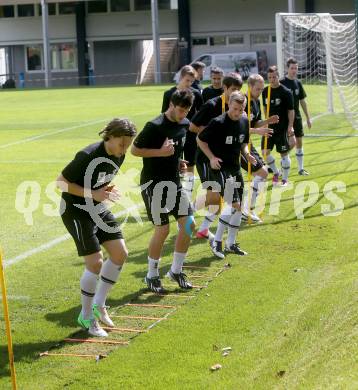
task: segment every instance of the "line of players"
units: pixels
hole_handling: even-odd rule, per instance
[[[256,149],[248,147],[250,134],[268,135],[267,162],[273,173],[273,184],[278,182],[279,172],[271,154],[274,144],[281,155],[282,185],[286,185],[290,166],[288,153],[291,146],[287,137],[293,138],[295,129],[298,141],[296,152],[301,174],[308,174],[303,169],[302,128],[298,114],[298,104],[294,103],[294,97],[300,101],[310,128],[310,122],[302,86],[296,78],[297,62],[290,60],[286,81],[293,89],[293,95],[279,80],[276,66],[268,68],[268,77],[271,87],[270,111],[267,119],[262,120],[259,99],[262,92],[264,106],[267,106],[267,88],[262,77],[258,74],[249,76],[248,83],[251,92],[250,111],[250,129],[247,114],[247,97],[240,91],[243,84],[240,74],[232,73],[225,76],[220,69],[211,69],[212,85],[202,91],[200,83],[204,66],[200,63],[183,66],[178,85],[165,92],[163,97],[162,114],[147,123],[142,131],[137,135],[135,125],[127,119],[113,119],[100,133],[102,140],[78,152],[73,160],[62,171],[57,181],[62,193],[63,208],[62,218],[65,226],[74,239],[79,256],[84,257],[86,267],[80,281],[82,308],[77,322],[93,336],[106,337],[107,333],[99,324],[98,320],[108,327],[115,327],[106,310],[105,302],[109,292],[118,279],[128,253],[119,224],[107,207],[101,208],[105,200],[116,200],[119,194],[110,181],[118,171],[131,144],[131,151],[134,156],[144,158],[140,181],[142,195],[149,220],[153,223],[154,230],[148,247],[148,270],[145,281],[149,290],[156,293],[165,293],[159,273],[159,264],[164,243],[169,233],[169,216],[173,215],[177,221],[178,227],[171,267],[166,276],[177,283],[182,289],[191,289],[192,285],[183,271],[183,266],[191,240],[192,233],[196,230],[194,212],[204,206],[209,206],[206,217],[195,235],[199,238],[208,238],[212,252],[219,258],[224,258],[226,253],[241,255],[247,254],[235,240],[243,217],[259,222],[259,218],[253,212],[260,185],[268,177],[268,169]],[[251,203],[242,207],[244,183],[240,168],[246,169],[251,162],[253,174]],[[190,198],[194,182],[194,165],[206,190],[206,195],[192,203]],[[97,210],[96,221],[91,210],[86,207],[88,198],[92,199]],[[96,161],[90,183],[85,183],[86,171]],[[208,230],[218,215],[219,219],[215,235]],[[101,245],[105,247],[109,257],[104,263]],[[222,242],[225,229],[229,231],[224,248]]]

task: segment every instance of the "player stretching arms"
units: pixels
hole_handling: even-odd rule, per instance
[[[298,65],[298,61],[290,57],[287,62],[287,75],[284,79],[280,80],[280,83],[290,89],[293,95],[294,103],[295,116],[294,125],[294,132],[296,139],[296,156],[298,164],[298,174],[305,176],[309,174],[303,167],[304,165],[303,138],[304,134],[303,130],[302,119],[299,107],[300,104],[306,116],[307,127],[310,129],[311,127],[311,122],[307,106],[305,99],[306,98],[306,94],[301,82],[297,79]]]
[[[149,244],[148,253],[148,272],[145,279],[148,289],[156,293],[161,293],[165,292],[159,276],[159,263],[163,246],[169,232],[169,215],[172,214],[178,222],[179,230],[176,239],[171,269],[166,275],[176,282],[182,289],[189,289],[193,287],[187,280],[186,275],[181,271],[190,242],[191,233],[195,226],[192,210],[186,192],[182,190],[179,176],[180,166],[185,169],[185,163],[180,160],[190,122],[186,118],[194,99],[193,93],[189,90],[176,90],[171,96],[169,107],[163,114],[147,123],[134,142],[132,149],[132,154],[143,158],[143,167],[140,181],[142,188],[142,196],[145,204],[148,217],[154,226],[154,232]]]
[[[98,325],[97,318],[108,327],[115,327],[109,317],[105,305],[106,297],[118,278],[128,254],[121,230],[113,215],[102,202],[109,200],[116,200],[119,194],[113,186],[109,185],[113,177],[118,171],[124,160],[126,152],[136,134],[135,124],[126,119],[114,119],[99,133],[103,140],[88,146],[76,154],[74,158],[63,170],[57,180],[57,185],[62,191],[61,211],[63,223],[73,238],[77,247],[78,255],[84,257],[85,269],[80,281],[82,306],[77,322],[93,336],[107,337],[107,332]],[[109,257],[104,263],[100,245],[104,247],[108,253]]]
[[[277,152],[281,154],[282,180],[282,185],[286,186],[288,182],[288,177],[291,165],[291,161],[288,153],[290,149],[288,137],[294,137],[293,122],[294,124],[294,110],[292,92],[280,84],[277,66],[270,66],[268,69],[268,80],[271,86],[270,109],[269,116],[278,115],[279,119],[278,123],[272,125],[273,132],[272,137],[268,138],[267,149],[268,150],[264,151],[265,141],[262,137],[261,146],[264,157],[267,154],[267,162],[273,173],[273,185],[277,185],[279,180],[279,172],[275,164],[275,158],[270,154],[275,144]],[[265,87],[262,95],[264,107],[267,108],[268,87]]]

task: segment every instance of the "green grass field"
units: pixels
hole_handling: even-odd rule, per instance
[[[17,257],[66,234],[59,216],[44,216],[43,207],[57,209],[45,192],[77,150],[98,139],[97,133],[107,121],[116,116],[129,116],[141,130],[145,122],[160,113],[162,93],[168,86],[137,87],[18,91],[1,92],[0,153],[1,185],[0,199],[1,209],[0,241],[6,261],[17,260],[5,268],[19,389],[340,389],[358,389],[358,281],[357,273],[358,233],[358,137],[306,137],[305,142],[305,165],[311,174],[308,178],[298,177],[295,156],[291,153],[293,165],[290,176],[293,188],[283,193],[277,215],[268,215],[268,207],[275,205],[270,184],[267,196],[264,223],[259,226],[244,226],[239,234],[239,242],[250,254],[244,258],[226,257],[232,266],[211,281],[205,289],[188,293],[194,297],[155,297],[145,294],[143,279],[146,272],[148,240],[151,234],[151,225],[140,208],[143,225],[131,216],[123,228],[130,256],[121,276],[108,301],[113,314],[163,316],[172,309],[119,307],[128,302],[144,302],[178,306],[175,312],[144,335],[116,334],[111,339],[130,340],[129,346],[64,345],[61,341],[68,337],[85,337],[75,324],[80,307],[79,279],[83,271],[83,260],[77,257],[73,241],[66,240],[22,259]],[[207,243],[193,239],[187,263],[208,268],[187,273],[205,277],[194,279],[196,284],[202,284],[223,267],[224,262],[213,258]],[[357,134],[341,115],[320,117],[314,123],[313,134]],[[0,389],[11,389],[2,306],[0,312]],[[325,92],[321,86],[307,87],[309,109],[314,117],[324,112]],[[313,182],[311,195],[318,201],[303,211],[303,219],[297,219],[295,208],[301,201],[302,189],[307,181]],[[39,353],[49,350],[54,353],[110,354],[96,364],[94,359],[62,357],[39,357]],[[173,222],[171,235],[164,249],[161,274],[166,272],[170,264],[176,226]],[[338,182],[334,192],[343,202],[344,210],[336,210],[323,190],[329,182]],[[140,178],[134,174],[141,169],[141,160],[128,155],[122,170],[132,172],[135,182]],[[150,326],[148,321],[118,318],[116,322],[119,327],[143,328]],[[23,181],[33,181],[34,191],[20,194]],[[31,209],[30,196],[35,200],[35,211],[25,214],[17,210]],[[133,204],[142,204],[137,191],[131,192]],[[221,355],[221,348],[230,346],[233,350],[226,358]],[[118,183],[130,191],[134,188],[131,182],[123,183],[120,176]],[[218,363],[222,365],[222,370],[210,372],[210,367]],[[331,211],[324,217],[322,209],[326,203]],[[123,211],[128,205],[118,205],[113,211]]]

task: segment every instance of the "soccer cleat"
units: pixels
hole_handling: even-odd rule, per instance
[[[148,289],[155,293],[159,293],[161,294],[166,293],[166,290],[162,287],[160,278],[158,277],[160,276],[150,278],[146,276],[144,280],[147,285]]]
[[[273,173],[273,170],[268,166],[267,165],[267,169],[269,173]]]
[[[272,185],[275,186],[279,184],[279,174],[274,174],[272,178]]]
[[[101,327],[98,322],[97,319],[92,319],[91,322],[91,324],[88,330],[88,333],[93,336],[96,337],[108,337],[108,333],[102,328]]]
[[[215,234],[211,233],[209,229],[204,229],[204,230],[196,232],[196,238],[201,239],[206,239],[213,240],[215,236],[213,235]]]
[[[283,179],[281,183],[282,188],[283,187],[287,187],[288,185],[288,181]]]
[[[106,307],[100,307],[99,305],[95,304],[93,306],[93,313],[96,319],[100,320],[102,323],[109,327],[115,327],[114,323],[113,323],[108,314],[107,309]]]
[[[302,176],[308,176],[309,175],[309,171],[308,173],[305,169],[302,169],[298,171],[298,174]]]
[[[187,279],[187,275],[181,272],[182,273],[174,273],[170,270],[169,270],[166,275],[167,277],[173,281],[177,282],[180,288],[185,289],[192,289],[192,285]]]
[[[91,324],[91,319],[87,319],[87,320],[83,318],[82,312],[80,312],[80,313],[77,320],[78,324],[84,329],[88,330],[90,328]]]
[[[221,259],[224,259],[225,257],[224,250],[223,252],[222,246],[222,242],[220,241],[216,241],[215,240],[208,242],[210,243],[210,247],[212,251],[215,256]]]
[[[238,243],[235,243],[228,247],[229,246],[225,246],[225,252],[235,254],[242,256],[244,256],[248,254],[247,252],[241,249]]]
[[[262,223],[262,221],[252,210],[250,214],[251,218],[251,221],[254,223]],[[248,222],[249,218],[249,214],[246,212],[242,212],[242,221],[247,222]]]

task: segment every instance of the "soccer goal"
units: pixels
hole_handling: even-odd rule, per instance
[[[286,60],[290,57],[295,57],[299,63],[299,79],[307,86],[312,85],[315,91],[319,91],[318,95],[322,102],[322,111],[320,115],[332,114],[345,116],[355,130],[347,133],[354,135],[358,135],[358,49],[356,14],[343,14],[335,15],[326,13],[304,14],[276,13],[277,63],[280,75],[284,76]]]

